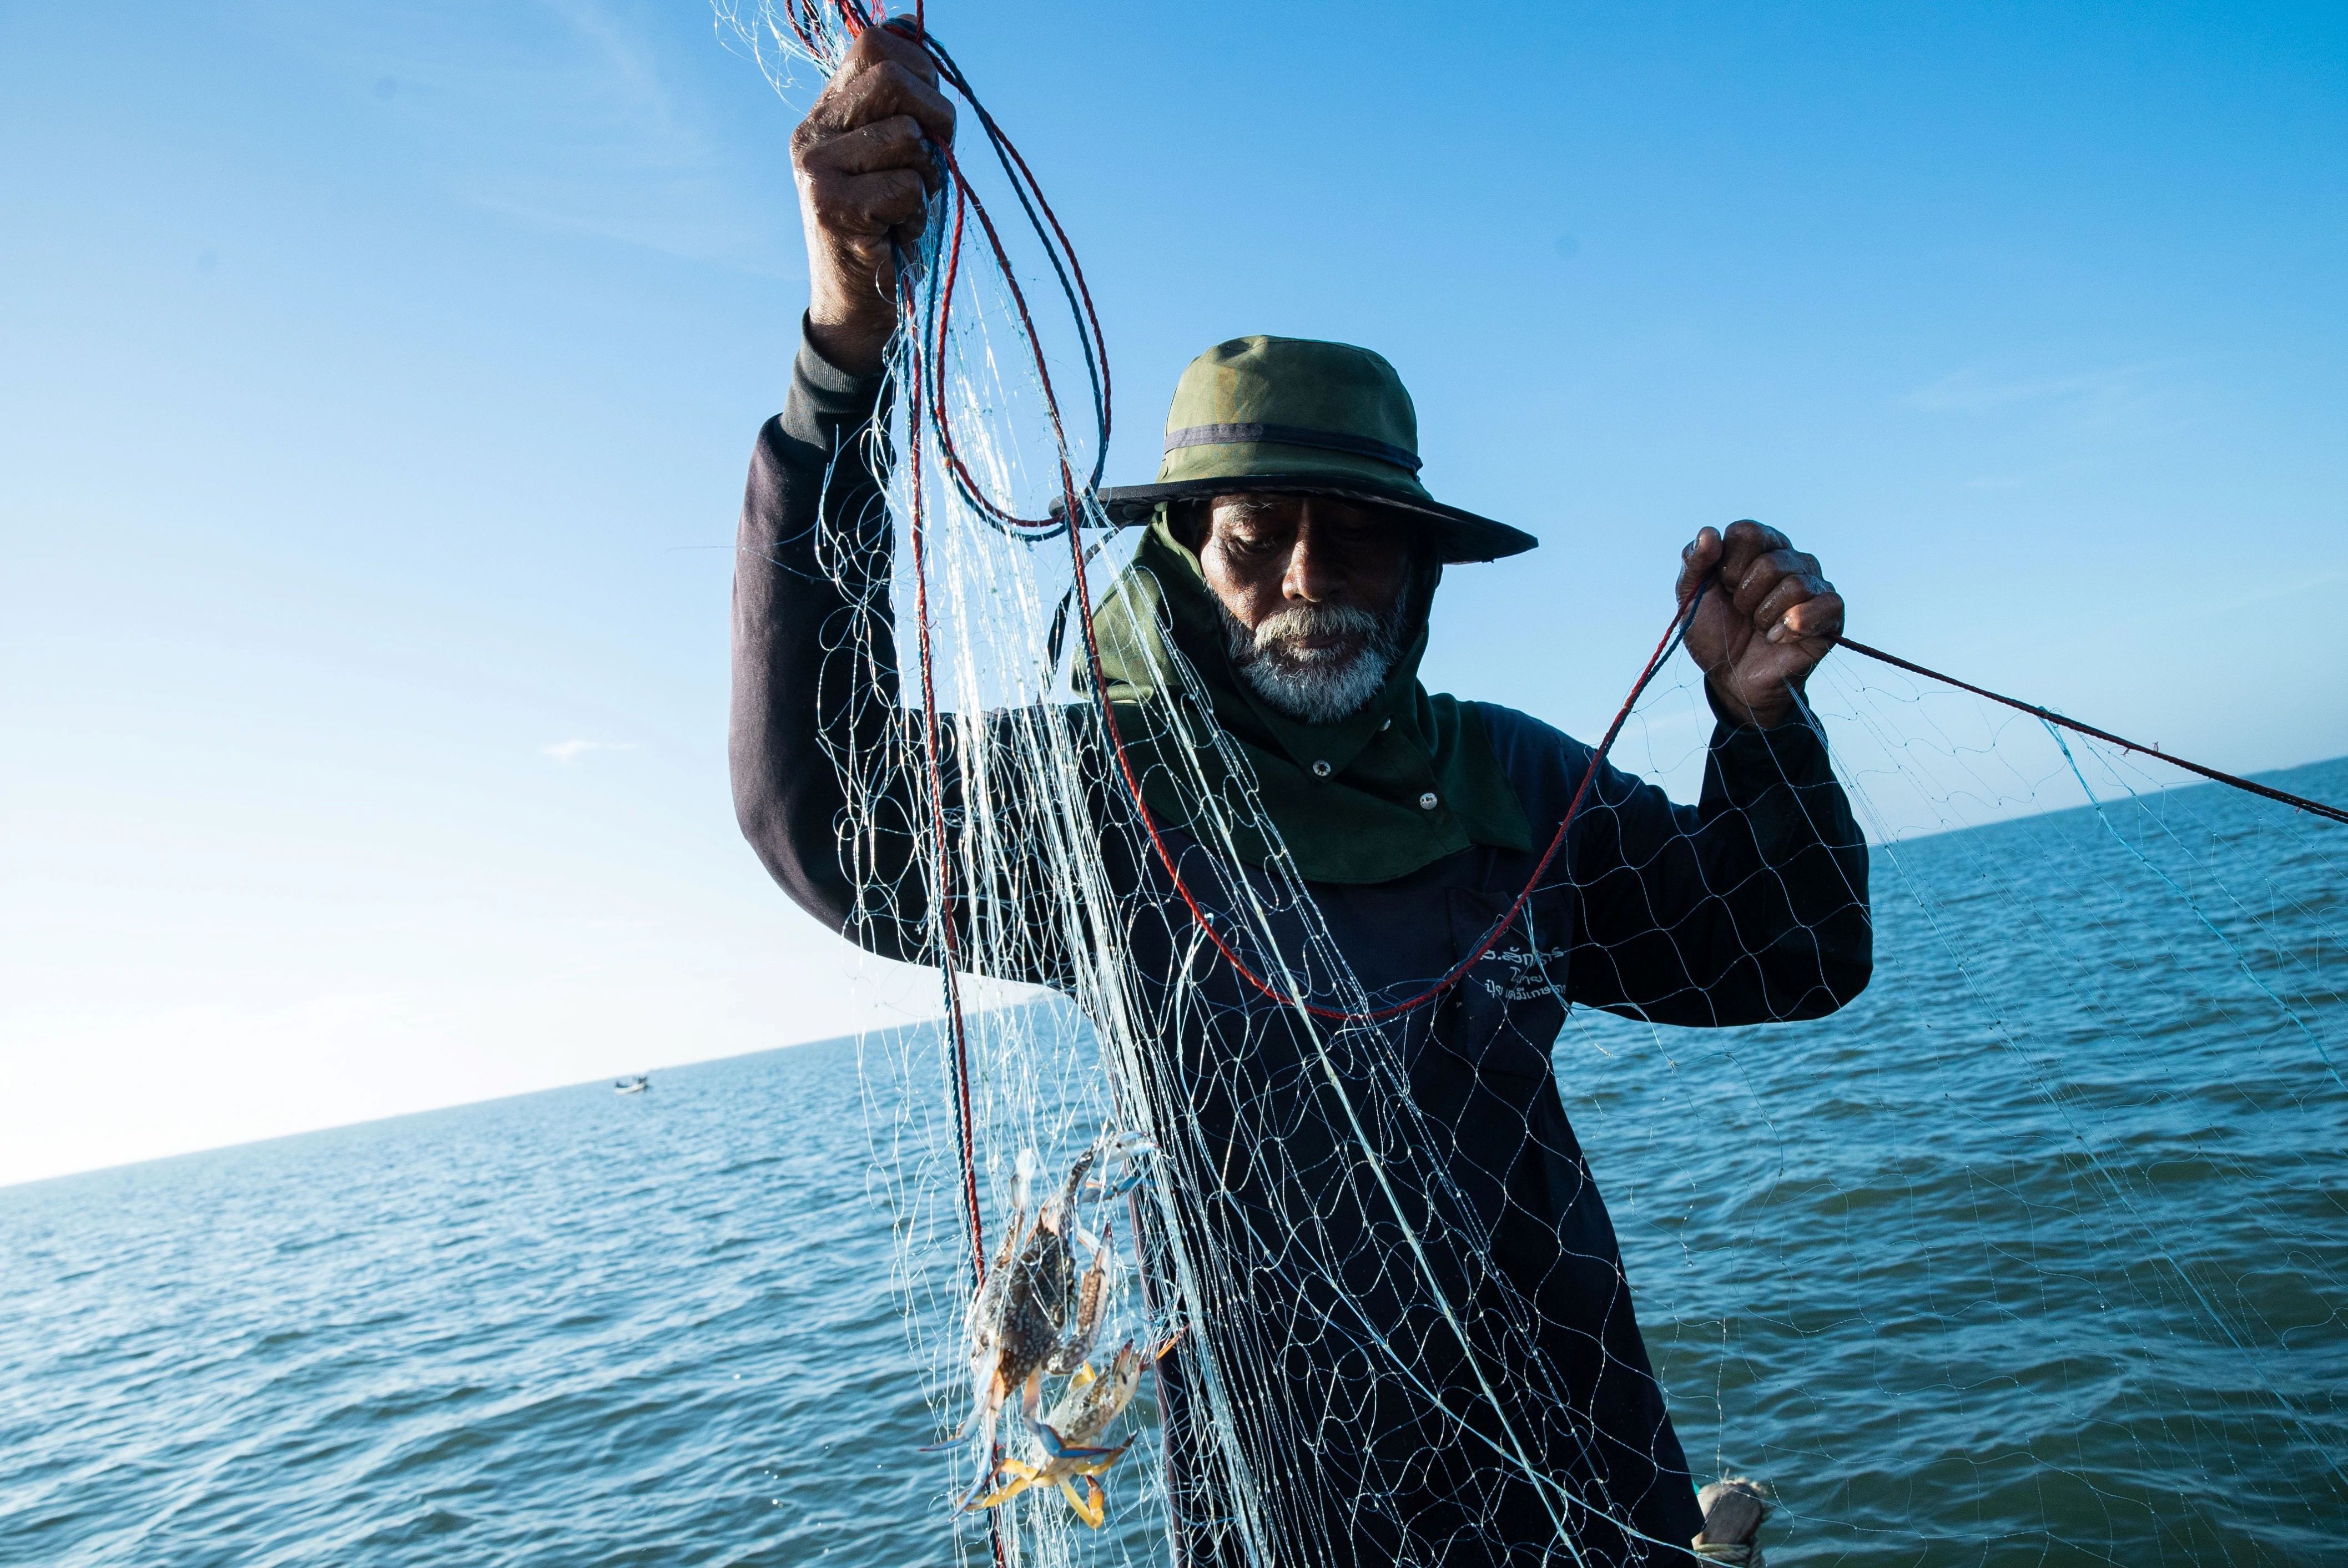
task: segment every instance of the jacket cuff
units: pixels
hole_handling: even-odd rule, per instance
[[[839,435],[874,418],[887,377],[885,372],[856,376],[826,360],[811,343],[803,314],[800,342],[794,363],[790,392],[780,419],[787,434],[827,452],[837,449]]]
[[[1724,727],[1759,732],[1760,727],[1750,725],[1737,718],[1725,709],[1707,677],[1701,687],[1718,725]],[[1812,723],[1805,694],[1797,703],[1793,715],[1774,728],[1781,729]]]
[[[1786,784],[1805,785],[1828,780],[1833,777],[1826,738],[1814,716],[1805,707],[1785,722],[1771,728],[1733,725],[1724,718],[1717,724],[1711,741],[1712,757],[1720,770],[1722,780],[1733,798],[1751,799],[1760,790]]]

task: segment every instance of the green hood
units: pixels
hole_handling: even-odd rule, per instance
[[[1231,665],[1221,616],[1195,555],[1171,535],[1161,508],[1131,563],[1097,609],[1093,622],[1102,668],[1121,735],[1152,812],[1214,843],[1219,817],[1243,857],[1268,865],[1274,856],[1271,843],[1198,797],[1200,773],[1213,793],[1230,799],[1228,769],[1193,718],[1189,727],[1200,749],[1187,746],[1167,705],[1180,695],[1160,686],[1173,669],[1164,642],[1165,628],[1200,679],[1218,725],[1252,768],[1261,802],[1304,880],[1361,885],[1392,881],[1476,843],[1529,851],[1530,831],[1513,787],[1498,764],[1476,708],[1447,695],[1427,695],[1416,676],[1427,638],[1424,619],[1379,693],[1360,713],[1337,724],[1308,726],[1268,707],[1247,688]],[[1080,690],[1089,689],[1089,672],[1080,649],[1076,677]]]

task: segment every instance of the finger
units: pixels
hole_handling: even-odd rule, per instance
[[[1779,627],[1773,629],[1772,640],[1782,642],[1791,639],[1805,644],[1819,643],[1828,647],[1841,636],[1845,622],[1845,602],[1828,583],[1822,590],[1789,609]]]
[[[1722,536],[1716,529],[1707,526],[1700,530],[1696,538],[1683,549],[1683,564],[1674,590],[1676,602],[1684,606],[1717,568],[1722,550]]]
[[[856,73],[845,67],[819,97],[799,129],[798,137],[817,140],[898,115],[910,116],[921,124],[925,134],[942,146],[952,143],[956,118],[954,108],[939,89],[897,61],[890,58]]]
[[[1736,584],[1756,559],[1770,552],[1789,548],[1790,542],[1778,531],[1748,519],[1732,523],[1724,532],[1724,554],[1721,568],[1723,583]]]
[[[922,171],[929,187],[935,189],[938,160],[919,122],[910,116],[901,115],[826,138],[809,148],[800,168],[810,173],[829,171],[855,175],[910,168]]]
[[[1735,582],[1731,601],[1741,613],[1758,616],[1761,605],[1787,576],[1818,575],[1817,560],[1805,553],[1789,550],[1777,550],[1756,559]]]
[[[939,79],[936,62],[913,34],[892,24],[861,33],[852,46],[842,67],[853,66],[859,68],[885,60],[893,61],[912,71],[924,81],[934,85]]]
[[[912,170],[896,170],[864,175],[828,175],[809,181],[809,201],[818,225],[827,232],[847,238],[882,236],[901,225],[925,220],[927,194],[922,176]]]
[[[1764,632],[1771,641],[1781,640],[1782,624],[1787,613],[1799,604],[1829,590],[1830,585],[1822,577],[1808,573],[1790,573],[1781,576],[1771,591],[1754,610],[1753,618],[1756,629]]]

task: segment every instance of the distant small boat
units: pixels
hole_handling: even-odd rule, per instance
[[[617,1080],[614,1085],[614,1092],[621,1094],[633,1094],[644,1092],[649,1088],[649,1078],[643,1074]]]

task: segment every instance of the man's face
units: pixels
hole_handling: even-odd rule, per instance
[[[1348,717],[1376,695],[1399,652],[1406,602],[1420,564],[1410,523],[1390,511],[1326,496],[1238,494],[1215,497],[1208,510],[1197,552],[1206,581],[1224,611],[1233,663],[1251,688],[1273,707],[1308,723],[1331,723]]]

